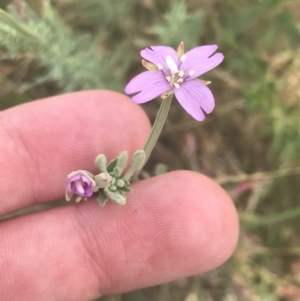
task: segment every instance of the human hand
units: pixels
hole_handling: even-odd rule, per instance
[[[171,281],[175,279],[205,272],[222,264],[233,252],[238,238],[238,220],[234,206],[224,190],[205,176],[189,171],[176,171],[132,184],[133,192],[128,195],[127,205],[123,206],[108,204],[102,209],[94,199],[4,221],[0,222],[0,299],[12,301],[58,300],[91,300],[101,295],[123,292]],[[84,169],[95,172],[94,159],[101,152],[110,159],[127,149],[130,157],[134,151],[142,148],[150,131],[150,124],[142,109],[126,97],[110,91],[86,91],[46,99],[16,107],[0,113],[0,175],[1,191],[0,216],[33,205],[49,202],[64,197],[67,175],[71,170]]]

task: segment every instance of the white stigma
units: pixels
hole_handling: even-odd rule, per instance
[[[193,70],[189,72],[189,76],[191,76],[196,72]]]
[[[168,67],[172,74],[178,73],[178,68],[176,64],[172,58],[171,56],[167,56],[166,59],[166,63]]]
[[[161,64],[158,64],[157,66],[158,70],[162,70],[163,68]]]

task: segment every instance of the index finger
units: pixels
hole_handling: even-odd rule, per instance
[[[4,111],[0,113],[0,162],[1,170],[0,177],[1,189],[0,215],[8,213],[28,206],[53,200],[63,197],[66,183],[66,175],[74,170],[83,169],[95,172],[94,159],[98,154],[103,153],[110,159],[126,150],[131,155],[134,151],[143,147],[150,129],[149,121],[142,109],[125,96],[111,91],[84,91],[50,98],[26,104]]]

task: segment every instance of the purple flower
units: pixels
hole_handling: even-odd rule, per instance
[[[206,118],[204,112],[208,114],[214,110],[215,102],[212,93],[205,83],[196,78],[217,66],[223,61],[224,57],[222,53],[214,53],[218,47],[215,45],[200,46],[193,49],[184,54],[184,46],[182,41],[178,46],[177,53],[173,48],[165,46],[152,46],[141,51],[141,55],[146,61],[142,60],[142,64],[149,70],[138,75],[129,82],[125,89],[125,93],[130,94],[139,93],[132,97],[133,101],[138,104],[147,102],[155,98],[160,95],[164,98],[174,93],[178,101],[185,110],[194,118],[199,121],[203,121]]]
[[[86,172],[84,171],[75,171],[68,175],[68,181],[66,193],[66,200],[69,201],[72,197],[73,195],[77,196],[76,201],[77,202],[78,202],[83,199],[86,200],[87,198],[92,196],[94,187],[96,186],[96,184],[92,177]]]

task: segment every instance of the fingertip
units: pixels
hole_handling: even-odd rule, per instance
[[[192,171],[180,171],[176,173],[176,177],[182,181],[186,181],[187,185],[185,188],[190,191],[189,202],[190,217],[194,214],[195,210],[201,214],[198,221],[201,228],[205,224],[206,236],[201,236],[203,239],[202,243],[207,249],[208,261],[201,261],[201,272],[212,269],[221,265],[232,255],[236,247],[239,235],[239,221],[236,208],[228,194],[223,188],[210,178],[202,174]]]
[[[161,246],[176,258],[182,262],[183,266],[177,263],[178,269],[178,275],[182,274],[182,277],[201,273],[214,268],[225,262],[232,254],[237,244],[239,232],[239,223],[236,209],[232,201],[224,189],[211,179],[199,173],[191,171],[174,171],[146,181],[149,183],[143,182],[137,183],[133,193],[137,195],[140,194],[149,200],[144,204],[148,211],[152,211],[156,214],[157,224],[157,229],[160,228]],[[159,197],[160,201],[156,201]]]
[[[239,235],[239,221],[236,209],[233,202],[226,191],[223,188],[210,178],[202,174],[191,171],[183,171],[182,177],[189,179],[189,185],[195,189],[197,187],[198,198],[199,202],[202,202],[201,211],[206,212],[207,222],[207,228],[209,228],[206,242],[209,249],[209,255],[211,258],[210,262],[207,267],[207,271],[219,266],[229,259],[236,247]],[[196,195],[193,196],[197,199]]]

